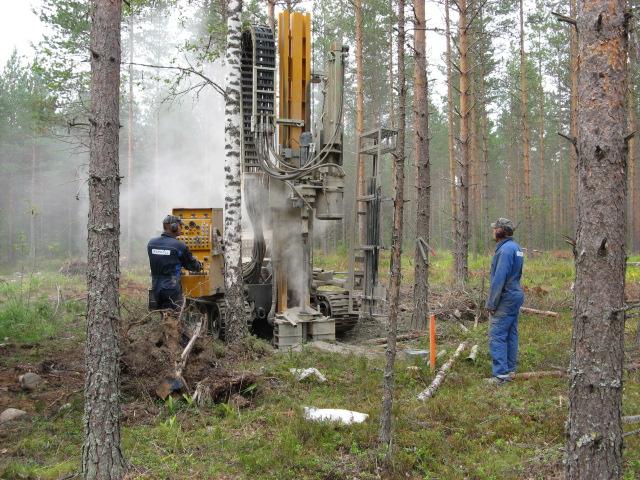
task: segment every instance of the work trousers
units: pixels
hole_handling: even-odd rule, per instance
[[[489,349],[492,359],[492,373],[494,377],[508,379],[510,373],[515,372],[517,366],[518,350],[518,313],[515,314],[497,317],[491,317],[490,321],[489,344]]]

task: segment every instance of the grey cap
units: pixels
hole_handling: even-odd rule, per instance
[[[491,227],[494,228],[504,228],[509,229],[514,232],[515,228],[515,227],[512,221],[506,218],[498,218],[495,222],[491,223]]]
[[[181,218],[170,214],[165,217],[164,218],[162,222],[164,224],[171,224],[173,223],[184,224],[184,223]]]

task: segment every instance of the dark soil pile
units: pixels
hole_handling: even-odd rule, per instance
[[[170,381],[175,378],[175,363],[184,349],[180,342],[180,332],[176,324],[154,320],[146,324],[144,329],[135,333],[121,343],[121,377],[123,393],[138,397],[156,397],[157,388],[165,381]],[[193,394],[198,384],[203,384],[211,400],[218,402],[227,402],[232,395],[246,390],[258,379],[255,374],[248,372],[235,372],[229,369],[230,364],[236,363],[233,355],[225,355],[224,360],[217,357],[224,352],[224,347],[209,335],[203,335],[196,340],[182,375],[187,387],[179,392]]]

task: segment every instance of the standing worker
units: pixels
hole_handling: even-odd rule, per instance
[[[200,262],[194,258],[186,244],[176,238],[182,234],[182,221],[178,216],[168,215],[163,220],[163,232],[160,237],[153,238],[149,241],[147,246],[152,278],[152,291],[158,309],[165,309],[178,310],[182,307],[183,301],[182,290],[180,281],[182,268],[196,272],[203,270]]]
[[[515,228],[511,220],[504,218],[499,218],[496,222],[492,223],[493,237],[496,242],[495,253],[492,262],[490,274],[490,289],[488,298],[486,302],[486,308],[490,315],[489,349],[492,359],[492,376],[488,382],[499,385],[509,381],[516,370],[518,350],[518,318],[520,309],[524,301],[524,294],[520,284],[524,260],[524,254],[521,248],[512,237]]]

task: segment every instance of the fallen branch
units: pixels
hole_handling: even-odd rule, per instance
[[[187,345],[183,351],[178,361],[176,361],[175,370],[175,377],[181,380],[185,386],[187,390],[189,390],[187,385],[182,376],[182,373],[185,367],[189,357],[190,353],[204,326],[205,322],[205,316],[195,330],[192,336]]]
[[[441,367],[436,376],[428,388],[427,388],[418,395],[418,400],[424,401],[425,400],[432,397],[436,391],[443,382],[447,373],[450,369],[455,361],[460,355],[464,349],[466,349],[469,342],[464,340],[458,347],[454,353],[448,361]]]
[[[417,339],[422,337],[426,335],[425,332],[411,332],[411,333],[399,335],[397,336],[396,341],[404,341]],[[380,338],[369,339],[363,343],[367,343],[365,344],[383,345],[387,343],[387,337],[382,337]]]
[[[475,344],[471,349],[470,353],[466,359],[466,360],[470,362],[475,363],[479,347],[478,344]]]
[[[540,310],[527,307],[521,307],[520,311],[523,313],[535,314],[544,316],[553,317],[558,317],[559,315],[557,312]]]
[[[550,371],[535,371],[529,372],[517,373],[512,377],[517,380],[523,380],[535,378],[552,377],[560,378],[566,376],[566,372],[559,370],[552,370]]]
[[[630,424],[640,422],[640,415],[634,415],[630,416],[626,416],[622,417],[622,420],[624,424]]]
[[[624,433],[623,436],[624,437],[625,437],[640,433],[640,429],[636,429],[629,432]]]

